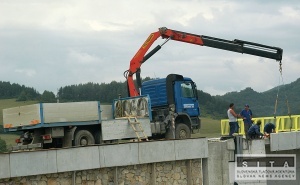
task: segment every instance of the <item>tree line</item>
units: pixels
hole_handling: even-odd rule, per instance
[[[25,101],[34,100],[44,102],[56,102],[56,98],[54,93],[50,91],[45,90],[41,95],[38,91],[31,87],[26,87],[26,86],[8,82],[0,81],[0,99],[8,99],[15,98],[17,102],[18,101]]]
[[[278,100],[276,113],[279,115],[288,115],[286,101],[288,96],[290,112],[292,114],[300,114],[300,108],[297,103],[300,99],[298,95],[300,91],[300,78],[297,80],[289,84],[280,86],[261,93],[255,91],[249,87],[239,92],[230,92],[220,96],[212,96],[208,93],[198,90],[198,94],[201,111],[201,116],[219,119],[227,118],[227,110],[230,102],[235,103],[237,112],[242,110],[244,104],[249,104],[256,117],[263,116],[273,116],[274,112],[274,104],[278,93]],[[0,99],[16,98],[17,101],[35,100],[41,102],[49,103],[54,102],[66,102],[89,101],[99,101],[102,103],[111,103],[115,99],[128,96],[126,82],[121,82],[113,81],[109,83],[94,83],[90,82],[85,84],[71,85],[60,87],[56,95],[50,91],[45,91],[41,94],[33,88],[18,84],[0,81]],[[147,77],[141,81],[151,80],[151,78]]]

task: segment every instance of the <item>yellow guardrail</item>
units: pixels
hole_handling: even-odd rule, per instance
[[[276,118],[272,117],[259,117],[251,119],[256,123],[260,119],[262,123],[260,127],[260,131],[263,132],[263,131],[265,124],[270,123],[272,123],[276,125],[276,133],[280,132],[299,131],[300,131],[300,115],[292,115],[291,117],[289,116],[277,116]],[[229,124],[229,120],[227,119],[222,119],[221,122],[221,135],[224,136],[229,135],[229,128],[230,130]],[[238,131],[240,135],[244,135],[244,124],[242,119],[238,119],[239,131]]]

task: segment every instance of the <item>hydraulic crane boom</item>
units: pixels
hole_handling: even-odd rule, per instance
[[[135,96],[140,96],[139,92],[134,83],[133,75],[136,74],[136,78],[139,89],[141,85],[140,72],[140,68],[143,63],[147,60],[154,54],[161,49],[161,48],[167,41],[172,40],[203,46],[226,50],[234,52],[243,53],[262,57],[276,60],[281,62],[282,58],[283,49],[277,47],[273,47],[256,43],[240,40],[236,39],[232,41],[202,35],[198,35],[179,31],[168,29],[165,27],[160,27],[159,31],[151,33],[135,55],[131,60],[129,70],[125,71],[124,75],[127,80],[128,92],[130,97]],[[152,45],[160,36],[164,39],[167,39],[163,44],[156,46],[153,50],[146,54],[146,53]]]

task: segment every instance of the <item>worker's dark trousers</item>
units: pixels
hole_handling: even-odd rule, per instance
[[[247,139],[249,139],[249,136],[248,131],[251,126],[250,124],[246,123],[244,123],[244,130],[246,138]]]
[[[238,129],[239,127],[237,122],[229,122],[230,128],[229,136],[232,136],[233,133],[237,133],[238,131]]]

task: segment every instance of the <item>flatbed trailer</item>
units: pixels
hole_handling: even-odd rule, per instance
[[[130,123],[129,118],[136,118],[142,127],[145,134],[148,138],[152,136],[151,131],[150,117],[151,113],[150,102],[148,96],[141,96],[133,98],[115,99],[111,105],[106,105],[102,104],[98,101],[74,102],[64,103],[41,103],[5,109],[3,109],[3,113],[4,131],[9,132],[23,131],[21,138],[17,141],[18,145],[13,148],[17,150],[19,149],[41,147],[45,148],[52,147],[66,147],[82,145],[98,144],[124,139],[136,138],[137,136]],[[137,103],[143,101],[142,105]]]

